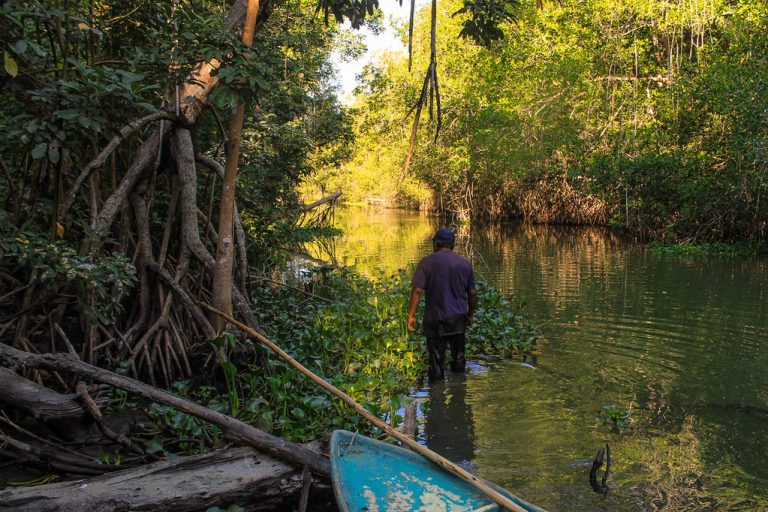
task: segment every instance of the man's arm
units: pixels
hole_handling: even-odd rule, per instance
[[[477,306],[477,293],[476,288],[470,288],[467,292],[468,304],[467,325],[471,326],[473,322],[473,316]]]
[[[413,287],[411,294],[408,311],[408,320],[407,327],[409,331],[414,332],[416,329],[417,323],[415,315],[423,290],[417,287]]]

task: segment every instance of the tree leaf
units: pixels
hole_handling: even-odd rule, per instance
[[[44,142],[38,144],[33,148],[31,152],[31,156],[35,159],[41,159],[47,153],[48,144]]]
[[[64,109],[56,111],[55,116],[61,119],[70,120],[75,118],[82,114],[79,109]]]
[[[16,54],[21,55],[25,53],[27,48],[27,43],[23,39],[19,39],[12,47],[13,49]]]
[[[4,66],[5,70],[10,76],[15,78],[18,74],[18,65],[11,55],[6,51],[4,53]]]
[[[145,449],[148,453],[152,454],[164,451],[164,448],[162,439],[156,437],[148,441],[145,445]]]
[[[125,85],[129,85],[142,80],[146,77],[144,75],[125,71],[121,70],[117,72],[121,75],[121,82]]]

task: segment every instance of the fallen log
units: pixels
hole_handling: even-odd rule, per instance
[[[93,420],[76,395],[72,394],[61,394],[25,378],[6,368],[0,367],[0,387],[3,391],[0,395],[0,404],[17,409],[44,423],[62,437],[69,440],[80,439],[87,435]]]
[[[225,438],[233,442],[254,447],[269,454],[300,466],[306,466],[316,474],[326,477],[330,472],[329,460],[317,453],[262,431],[236,419],[199,405],[166,391],[88,364],[66,354],[48,354],[40,355],[18,350],[0,342],[0,360],[6,361],[9,365],[60,371],[77,374],[133,393],[155,402],[170,406],[178,410],[217,425],[222,431]]]
[[[231,505],[238,505],[249,511],[274,511],[295,510],[299,503],[304,485],[303,468],[288,464],[247,447],[219,450],[201,455],[175,458],[92,478],[25,488],[10,488],[0,491],[0,512],[51,512],[55,511],[110,512],[161,510],[168,512],[181,512],[205,510],[215,506],[225,509]],[[329,480],[315,477],[312,481],[309,497],[309,510],[320,512],[337,512]]]

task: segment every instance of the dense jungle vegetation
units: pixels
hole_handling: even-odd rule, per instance
[[[32,354],[57,353],[156,385],[291,440],[311,440],[333,426],[362,427],[350,412],[244,336],[227,331],[220,317],[207,314],[200,303],[211,303],[269,335],[296,358],[394,424],[402,395],[424,375],[423,339],[405,331],[406,276],[369,279],[340,269],[313,270],[300,290],[274,283],[270,270],[289,251],[323,231],[337,188],[350,200],[383,199],[393,205],[423,206],[464,219],[520,216],[534,221],[621,225],[646,238],[679,241],[759,241],[768,223],[766,200],[766,51],[768,18],[764,1],[530,3],[444,0],[419,14],[414,27],[412,72],[405,56],[389,55],[367,70],[353,110],[341,106],[331,83],[330,53],[357,55],[360,44],[339,22],[381,24],[374,1],[268,1],[77,2],[8,0],[0,8],[0,39],[3,55],[0,118],[0,347],[3,351],[0,450],[4,466],[22,460],[31,467],[48,469],[61,452],[18,448],[81,439],[74,422],[47,422],[21,394],[31,386],[43,386],[76,401],[79,419],[89,392],[106,412],[138,414],[132,441],[113,434],[100,462],[109,469],[166,455],[190,453],[221,445],[220,430],[166,405],[148,404],[118,389],[81,385],[77,375],[26,367],[10,347]],[[499,292],[483,286],[474,337],[477,352],[520,356],[534,349],[538,333]],[[93,474],[91,455],[67,456],[66,474]],[[316,193],[301,200],[300,185]]]
[[[367,429],[351,411],[242,334],[227,331],[220,317],[205,313],[202,304],[211,303],[267,334],[301,362],[395,425],[402,395],[424,376],[423,338],[405,330],[408,281],[404,274],[373,280],[340,269],[320,268],[308,275],[303,290],[276,281],[270,270],[303,242],[328,231],[327,214],[336,196],[304,205],[296,188],[311,173],[335,167],[350,157],[353,139],[352,118],[336,99],[328,56],[335,50],[352,57],[359,51],[359,41],[338,23],[348,18],[353,28],[381,23],[373,2],[236,1],[232,4],[186,1],[139,3],[119,0],[115,2],[4,2],[0,8],[0,40],[3,54],[2,101],[0,105],[0,332],[1,368],[0,458],[5,468],[19,461],[44,475],[28,484],[48,482],[52,468],[67,475],[89,475],[170,455],[196,453],[224,444],[222,430],[168,405],[149,402],[121,389],[85,382],[61,361],[77,361],[146,382],[290,440],[307,441],[338,425]],[[519,356],[532,350],[539,334],[497,290],[483,287],[476,351]],[[66,442],[85,443],[82,423],[98,423],[106,439],[87,439],[101,450],[73,455]],[[103,414],[129,416],[132,429],[118,435],[104,424]],[[36,354],[64,354],[44,369],[23,358]],[[39,397],[67,404],[68,409],[40,412]],[[1,477],[3,485],[19,479],[12,473]],[[468,31],[482,37],[485,26]]]
[[[399,53],[384,54],[364,72],[354,108],[355,150],[351,163],[315,176],[315,187],[332,189],[343,183],[349,199],[437,209],[465,219],[519,217],[535,222],[620,225],[642,238],[666,242],[759,241],[768,234],[768,21],[768,7],[764,1],[687,0],[567,1],[558,2],[524,2],[515,10],[516,20],[507,26],[506,36],[484,48],[462,38],[442,37],[460,30],[457,2],[444,1],[437,14],[439,95],[432,100],[431,121],[422,120],[411,164],[404,168],[412,119],[404,121],[403,106],[414,106],[422,91],[422,74],[408,71],[408,57]],[[428,39],[432,15],[426,8],[419,14],[415,28],[413,70],[428,67],[429,49],[423,42]]]

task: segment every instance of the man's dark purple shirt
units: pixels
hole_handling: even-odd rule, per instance
[[[468,303],[467,292],[476,287],[472,266],[466,259],[449,250],[441,250],[428,255],[420,261],[416,269],[411,282],[411,286],[425,290],[425,300],[424,323],[449,322],[468,313]]]

